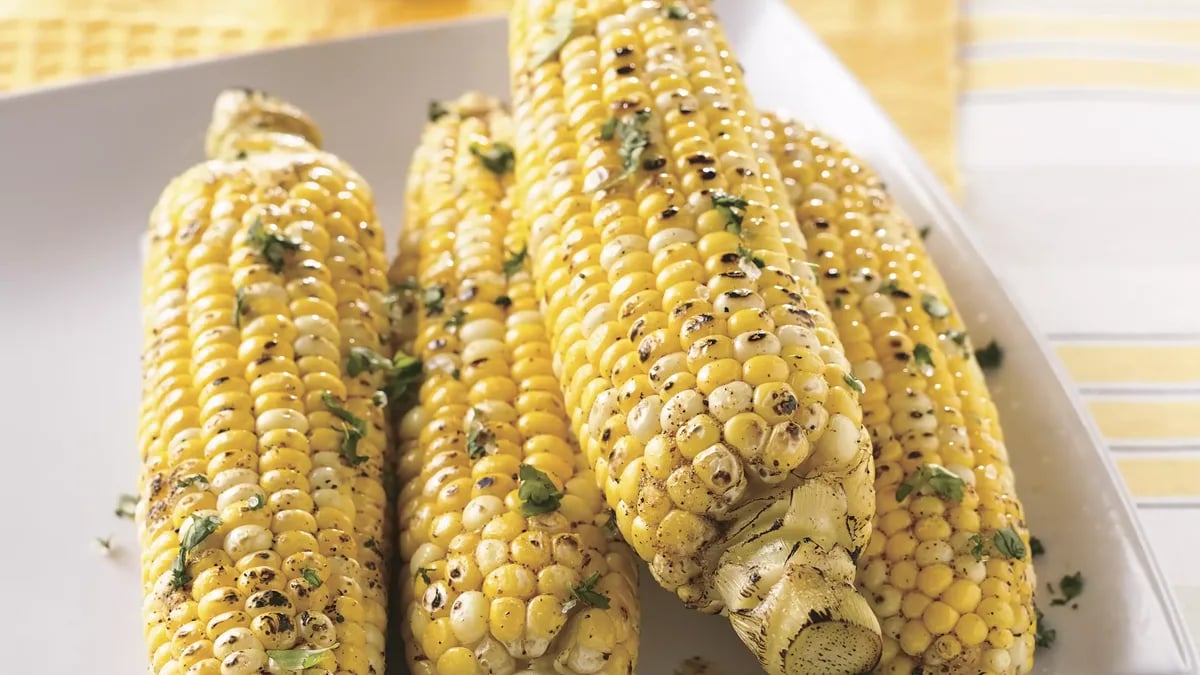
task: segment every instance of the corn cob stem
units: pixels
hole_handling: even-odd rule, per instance
[[[310,120],[287,104],[258,93],[231,90],[218,97],[208,150],[234,161],[211,161],[188,170],[169,185],[152,213],[144,275],[145,338],[143,399],[139,437],[143,461],[137,517],[142,552],[145,627],[153,672],[164,675],[247,675],[278,667],[291,650],[311,651],[319,664],[311,673],[382,674],[385,612],[382,473],[387,439],[382,410],[371,403],[378,382],[368,376],[352,379],[342,375],[340,361],[351,345],[387,352],[383,238],[366,184],[340,161],[316,149],[317,134]],[[346,424],[333,407],[356,421],[354,461],[348,461]]]
[[[540,294],[544,298],[556,368],[576,431],[627,540],[648,563],[657,581],[694,608],[728,612],[737,631],[770,673],[858,672],[873,667],[881,649],[877,621],[853,586],[854,559],[867,543],[874,506],[870,445],[844,356],[815,279],[804,259],[804,245],[772,158],[759,148],[761,130],[743,118],[758,119],[719,26],[705,4],[594,0],[587,2],[516,2],[511,21],[511,55],[517,125],[517,191]]]
[[[494,101],[467,94],[427,127],[410,174],[408,220],[404,239],[416,264],[396,263],[394,282],[415,281],[416,352],[427,365],[418,403],[400,424],[402,491],[399,504],[403,568],[400,575],[407,657],[414,675],[632,673],[636,663],[638,611],[635,568],[628,548],[606,537],[603,498],[589,470],[581,470],[577,448],[570,443],[561,392],[551,372],[550,352],[525,258],[524,241],[509,228],[511,174],[502,157],[512,134],[507,116]],[[402,277],[411,268],[416,278]]]
[[[864,383],[863,414],[873,439],[877,461],[878,514],[872,539],[858,562],[858,580],[884,627],[884,644],[880,673],[1027,673],[1032,669],[1035,629],[1032,592],[1036,584],[1028,550],[1028,534],[995,410],[960,316],[916,229],[894,204],[873,172],[839,143],[810,128],[768,115],[763,122],[810,245],[810,259],[816,266],[856,375]]]

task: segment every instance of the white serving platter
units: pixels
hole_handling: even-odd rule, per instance
[[[202,136],[215,92],[228,85],[251,85],[289,98],[309,111],[322,126],[329,148],[352,162],[371,182],[393,240],[399,225],[403,177],[430,99],[451,96],[472,87],[503,96],[507,85],[505,24],[500,19],[452,23],[138,73],[0,98],[0,346],[8,358],[6,385],[0,391],[0,415],[5,431],[1,574],[9,594],[0,622],[4,673],[56,675],[81,671],[127,675],[146,671],[141,632],[138,554],[132,523],[113,518],[115,496],[132,490],[136,474],[135,428],[139,391],[139,240],[150,208],[167,180],[201,158]],[[1050,350],[1000,284],[952,201],[867,94],[779,0],[725,0],[718,3],[760,105],[790,111],[841,137],[873,164],[916,220],[934,226],[930,245],[979,344],[994,337],[1006,347],[1006,363],[992,382],[1032,528],[1050,550],[1037,564],[1043,582],[1080,569],[1088,584],[1077,609],[1047,608],[1059,638],[1053,649],[1039,653],[1036,673],[1076,675],[1195,673],[1196,654],[1111,462]],[[703,655],[727,675],[747,675],[757,670],[723,620],[685,612],[651,583],[645,583],[641,674],[666,675],[687,656]],[[105,558],[93,540],[111,535],[115,551]]]

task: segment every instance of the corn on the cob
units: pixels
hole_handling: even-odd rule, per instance
[[[858,581],[879,617],[885,636],[880,672],[893,675],[916,673],[1028,673],[1033,665],[1035,622],[1032,599],[1035,578],[1028,551],[1029,539],[997,416],[959,314],[915,227],[896,207],[873,171],[836,141],[801,125],[769,116],[763,121],[810,247],[809,251],[856,376],[864,384],[863,416],[874,441],[877,465],[878,512],[872,539],[860,559]]]
[[[550,349],[525,257],[524,239],[511,232],[511,124],[497,103],[467,94],[428,126],[412,167],[405,241],[420,248],[403,253],[417,259],[416,279],[401,277],[408,264],[396,264],[394,282],[417,281],[416,352],[426,363],[418,404],[400,422],[402,490],[399,511],[402,568],[399,575],[407,658],[414,675],[633,673],[636,662],[639,614],[633,557],[624,543],[609,541],[602,495],[571,441],[561,391],[552,371]]]
[[[850,371],[804,251],[805,246],[737,65],[706,2],[590,0],[575,2],[518,1],[512,14],[510,47],[516,120],[517,197],[554,350],[555,370],[564,388],[568,413],[627,540],[648,563],[657,581],[694,608],[728,612],[735,628],[770,673],[858,672],[874,666],[881,649],[878,622],[853,585],[856,555],[867,545],[874,510],[872,458]]]
[[[259,93],[238,90],[219,95],[207,144],[210,160],[177,177],[164,192],[151,217],[143,290],[145,342],[140,437],[142,462],[137,512],[144,591],[145,633],[154,674],[165,675],[246,675],[277,671],[289,664],[311,664],[310,673],[382,675],[386,617],[383,471],[387,438],[383,410],[372,402],[379,376],[346,377],[341,358],[355,345],[387,353],[386,258],[369,188],[346,164],[318,149],[319,137],[312,122],[292,106]]]

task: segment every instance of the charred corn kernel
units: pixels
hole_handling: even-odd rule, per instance
[[[809,246],[808,254],[833,309],[832,318],[846,344],[855,375],[862,384],[866,424],[878,449],[876,479],[879,501],[873,540],[859,559],[859,585],[870,594],[885,595],[898,590],[907,609],[896,662],[907,668],[911,658],[919,669],[1003,674],[1028,673],[1033,667],[1034,628],[1029,622],[1035,578],[1028,553],[999,550],[996,539],[1002,529],[1028,547],[1028,536],[996,413],[959,314],[916,229],[892,202],[878,177],[839,143],[809,128],[767,115],[763,123]],[[892,573],[880,575],[876,566],[886,560]],[[937,486],[925,479],[937,470]],[[979,648],[987,638],[992,649]]]
[[[404,254],[414,260],[393,265],[394,282],[413,288],[415,307],[400,319],[412,321],[413,351],[426,365],[417,403],[399,423],[401,492],[398,505],[401,560],[399,586],[407,620],[401,627],[412,672],[443,675],[531,672],[549,667],[564,674],[631,673],[636,664],[638,616],[632,556],[626,547],[606,536],[603,497],[568,437],[569,419],[554,368],[553,354],[527,260],[526,239],[511,226],[511,174],[497,158],[511,143],[511,121],[495,101],[471,93],[446,105],[447,112],[426,127],[410,176]],[[644,376],[628,379],[622,391],[631,426],[650,409],[644,403],[651,389]],[[639,290],[635,279],[622,288],[634,298]],[[540,481],[541,494],[529,494],[530,481]],[[609,369],[623,357],[610,355]]]
[[[143,280],[144,356],[138,520],[149,653],[156,672],[204,675],[266,672],[269,651],[334,645],[333,626],[364,639],[344,640],[329,665],[332,673],[366,675],[366,662],[382,671],[386,608],[383,474],[388,442],[382,411],[370,403],[379,378],[343,376],[341,361],[355,345],[387,354],[386,261],[370,189],[346,164],[319,149],[320,136],[310,119],[291,105],[257,92],[230,90],[218,96],[207,143],[210,160],[185,172],[168,186],[151,215]],[[354,455],[342,450],[347,429],[321,397],[327,391],[339,409],[361,422]],[[345,612],[347,598],[371,611]]]
[[[531,269],[547,306],[547,331],[572,426],[627,539],[648,563],[657,581],[689,605],[710,612],[728,610],[736,629],[770,673],[859,672],[875,665],[881,649],[878,623],[853,583],[853,560],[867,545],[874,505],[871,448],[846,359],[805,256],[806,245],[763,133],[744,121],[758,116],[721,28],[706,1],[666,3],[608,0],[587,2],[515,2],[510,45],[516,128],[516,199],[522,206],[516,229],[528,233]],[[619,378],[611,365],[631,354]],[[615,452],[632,446],[637,459]]]

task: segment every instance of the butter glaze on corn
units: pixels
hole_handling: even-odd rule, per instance
[[[878,672],[890,675],[949,673],[1024,674],[1033,668],[1035,625],[1032,597],[1036,582],[1028,551],[1029,539],[995,408],[952,299],[910,220],[895,206],[878,177],[840,143],[808,127],[768,115],[763,123],[783,173],[846,351],[866,391],[862,398],[864,417],[876,448],[878,512],[871,541],[859,560],[859,581],[884,630],[883,658]],[[904,479],[926,463],[936,463],[956,473],[966,484],[960,503],[935,494],[913,494],[897,503],[897,488]],[[1008,558],[996,550],[993,541],[997,530],[1012,526],[1027,550],[1023,559]],[[919,343],[932,349],[932,370],[916,364],[911,355]],[[927,297],[935,298],[945,307],[926,310]],[[977,559],[972,550],[982,543],[984,559]]]
[[[142,458],[137,519],[142,552],[145,634],[154,674],[166,675],[248,675],[274,671],[266,650],[337,648],[312,673],[383,675],[385,616],[382,471],[387,440],[382,410],[370,403],[378,384],[372,376],[351,379],[342,375],[341,360],[351,346],[361,345],[386,353],[385,256],[370,189],[344,163],[318,149],[319,136],[310,119],[290,105],[255,92],[230,90],[218,97],[207,146],[211,159],[171,182],[152,213],[144,275],[143,399],[139,435]],[[222,525],[186,557],[190,582],[174,591],[170,566],[180,550],[180,528],[189,517],[218,516]],[[341,424],[321,402],[325,390],[369,425],[357,451],[368,460],[353,468],[343,461]],[[247,239],[254,224],[299,243],[276,272]]]
[[[400,422],[402,492],[400,497],[402,626],[409,665],[414,675],[627,674],[635,672],[639,614],[633,556],[623,543],[609,541],[604,526],[608,518],[601,493],[571,440],[561,391],[552,371],[550,350],[528,266],[506,276],[503,265],[524,247],[524,237],[511,229],[511,173],[497,177],[471,150],[511,141],[511,123],[496,103],[477,95],[465,95],[426,128],[410,176],[405,245],[402,255],[417,261],[393,266],[393,282],[403,283],[405,270],[413,269],[419,297],[436,287],[445,292],[440,310],[415,301],[415,353],[425,361],[425,378],[417,404]],[[522,463],[540,469],[565,493],[557,510],[528,517],[522,514],[517,476]],[[582,604],[569,609],[572,590],[593,575],[599,575],[593,589],[607,598],[608,609]],[[482,432],[494,439],[471,458],[470,436]],[[508,306],[495,302],[503,295],[512,301]]]
[[[881,650],[878,622],[854,586],[854,558],[867,546],[874,509],[872,457],[856,393],[846,379],[850,371],[814,275],[805,260],[805,245],[736,62],[706,3],[606,0],[561,2],[517,1],[510,28],[518,200],[553,346],[555,373],[562,384],[573,427],[616,515],[619,528],[663,586],[697,609],[727,612],[739,634],[770,673],[858,672],[873,667]],[[618,141],[602,138],[612,116],[626,122],[643,110],[650,143],[626,180]],[[728,230],[728,218],[712,202],[718,191],[746,200],[742,236]]]

